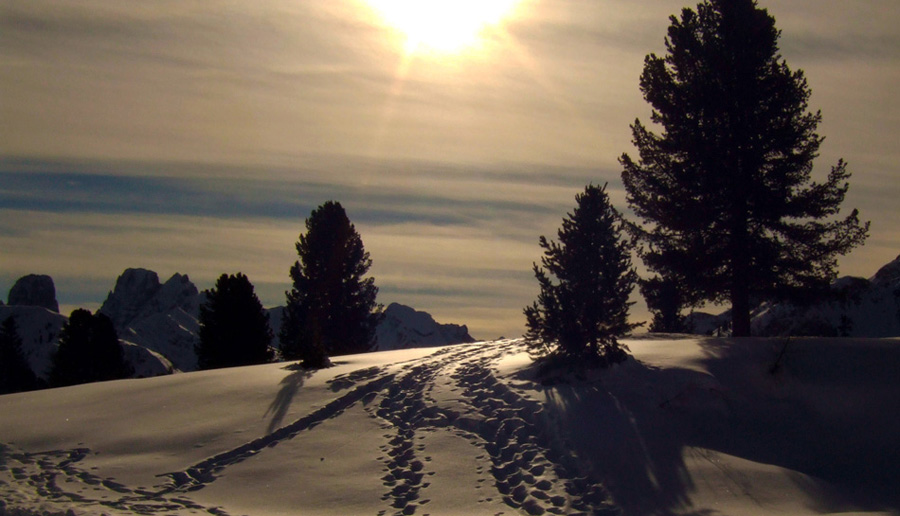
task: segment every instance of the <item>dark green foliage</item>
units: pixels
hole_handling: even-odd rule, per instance
[[[683,310],[692,306],[691,296],[686,284],[671,277],[667,278],[658,276],[645,280],[639,280],[639,289],[647,304],[648,308],[653,315],[653,319],[648,329],[652,333],[688,333],[693,330],[682,314]]]
[[[628,323],[629,297],[638,276],[631,267],[629,243],[620,238],[622,230],[619,215],[610,204],[605,189],[590,184],[582,194],[576,195],[577,207],[563,222],[558,234],[559,244],[540,236],[540,244],[544,251],[542,266],[534,265],[534,272],[541,289],[537,301],[524,309],[528,330],[525,337],[531,354],[536,357],[557,357],[601,365],[618,362],[626,358],[625,349],[616,339],[639,325]]]
[[[59,346],[52,358],[49,382],[54,387],[73,385],[92,382],[128,378],[134,373],[131,367],[124,361],[122,349],[112,322],[107,316],[99,313],[93,315],[86,309],[76,309],[62,328],[59,337]]]
[[[39,387],[38,380],[23,354],[22,347],[22,341],[18,333],[18,327],[13,316],[9,315],[0,326],[0,394],[4,394],[34,390]]]
[[[647,55],[639,84],[645,99],[653,108],[650,120],[664,130],[656,135],[637,121],[630,127],[641,158],[636,163],[625,153],[621,158],[628,203],[644,224],[629,227],[643,245],[641,255],[647,267],[667,279],[681,278],[696,289],[701,301],[731,301],[735,336],[749,335],[751,299],[785,298],[806,290],[826,288],[836,275],[836,257],[865,242],[869,223],[860,223],[856,210],[843,219],[825,221],[838,213],[848,187],[849,172],[840,160],[823,183],[812,181],[811,172],[822,138],[815,132],[822,115],[808,111],[809,89],[802,71],[791,71],[779,54],[774,18],[752,0],[710,0],[670,18],[665,57]]]
[[[206,301],[200,306],[199,317],[199,343],[196,348],[199,369],[209,369],[267,363],[274,357],[269,347],[273,338],[268,316],[259,300],[249,279],[239,272],[235,275],[222,274],[218,279],[214,288],[206,291]]]
[[[306,367],[323,367],[329,365],[328,356],[371,351],[374,344],[376,326],[383,316],[382,307],[375,302],[378,290],[372,277],[364,278],[372,263],[355,228],[338,202],[330,201],[314,210],[306,221],[306,233],[300,235],[296,248],[300,259],[289,269],[294,288],[287,293],[287,304],[279,337],[283,358],[302,360]]]

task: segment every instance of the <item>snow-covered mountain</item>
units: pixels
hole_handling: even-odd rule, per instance
[[[868,279],[847,276],[838,279],[831,288],[834,295],[811,306],[798,306],[787,303],[766,305],[756,313],[752,321],[753,334],[770,336],[781,335],[873,337],[900,336],[900,257],[878,269],[875,275]]]
[[[176,368],[166,356],[179,356],[170,349],[184,332],[171,329],[172,324],[159,319],[174,320],[187,314],[179,314],[177,308],[190,308],[192,298],[197,296],[196,289],[186,278],[177,274],[164,285],[160,285],[155,273],[138,269],[128,269],[117,281],[116,290],[112,292],[101,310],[112,319],[119,335],[126,361],[132,365],[136,377],[149,377],[170,373]],[[59,313],[52,277],[44,275],[28,275],[18,280],[10,291],[7,305],[0,304],[0,322],[10,316],[15,317],[19,335],[23,342],[22,350],[36,375],[47,380],[52,356],[58,345],[58,335],[68,317]],[[185,321],[190,327],[190,318]]]
[[[809,305],[800,305],[789,303],[764,303],[752,313],[751,328],[754,336],[891,337],[900,336],[900,255],[898,258],[882,267],[870,279],[847,276],[839,278],[832,284],[830,294]],[[730,323],[730,311],[716,315],[698,312],[688,316],[696,334],[713,334]]]
[[[38,377],[47,379],[51,362],[51,358],[57,346],[57,340],[61,328],[68,318],[58,313],[39,306],[0,305],[0,321],[4,321],[7,317],[14,316],[18,329],[18,334],[22,341],[22,351],[30,366]]]
[[[388,350],[441,346],[450,344],[469,343],[476,341],[469,334],[466,325],[437,323],[431,315],[426,312],[416,310],[411,307],[392,302],[385,310],[385,317],[376,330],[377,345],[376,349],[383,351]]]
[[[391,303],[385,310],[385,317],[376,329],[376,344],[375,349],[381,351],[422,347],[432,347],[453,344],[476,342],[474,338],[469,335],[467,327],[463,325],[437,323],[429,313],[422,311],[418,311],[411,307],[397,303]],[[283,317],[284,306],[267,309],[269,316],[269,322],[277,341]]]
[[[176,273],[163,284],[155,271],[131,267],[123,272],[99,310],[112,320],[122,344],[126,360],[131,364],[138,378],[167,374],[176,370],[185,372],[197,370],[197,359],[194,349],[199,329],[199,307],[206,299],[186,275]],[[10,305],[0,305],[0,321],[10,314],[16,314],[25,353],[36,374],[45,379],[50,363],[50,358],[57,345],[57,336],[67,317],[47,308],[57,305],[52,279],[48,276],[29,275],[19,280],[9,296]],[[431,315],[394,302],[387,309],[385,318],[377,330],[378,350],[416,347],[428,347],[474,341],[464,325],[436,323]],[[268,310],[275,336],[280,328],[283,306]]]
[[[730,516],[846,514],[888,516],[900,513],[900,423],[894,407],[900,406],[900,339],[802,339],[785,348],[781,339],[647,338],[624,339],[634,357],[608,370],[561,375],[543,382],[522,341],[504,341],[348,355],[331,368],[312,372],[271,364],[111,382],[0,396],[0,516],[254,515],[560,515],[726,515]]]
[[[169,369],[173,366],[182,371],[192,371],[197,369],[197,358],[194,350],[195,338],[199,329],[198,314],[202,300],[197,288],[186,275],[176,273],[164,283],[160,283],[157,273],[144,269],[127,269],[117,280],[114,290],[110,292],[99,311],[112,320],[121,340],[145,348],[166,359],[158,365],[144,364],[149,367]],[[145,357],[149,363],[153,358]]]

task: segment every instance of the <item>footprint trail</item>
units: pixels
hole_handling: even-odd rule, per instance
[[[40,499],[65,507],[148,515],[179,513],[229,515],[224,508],[204,506],[191,500],[191,493],[201,490],[227,475],[228,470],[306,432],[314,432],[320,423],[339,416],[361,403],[367,415],[377,421],[382,432],[379,448],[373,451],[372,459],[381,462],[383,495],[372,503],[373,513],[397,515],[440,513],[440,507],[432,507],[428,489],[443,480],[430,466],[436,450],[429,455],[427,436],[446,431],[464,440],[484,466],[476,472],[481,501],[501,500],[508,508],[522,514],[620,514],[604,488],[554,436],[553,422],[541,403],[520,394],[497,378],[496,366],[505,355],[523,352],[518,340],[445,347],[418,359],[358,370],[332,378],[327,385],[334,397],[326,404],[265,435],[205,459],[182,470],[160,474],[161,483],[150,488],[126,486],[85,470],[78,465],[93,452],[86,448],[30,453],[0,443],[0,490],[10,508]]]

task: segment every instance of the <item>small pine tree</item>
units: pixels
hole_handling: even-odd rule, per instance
[[[559,244],[540,236],[540,245],[544,250],[541,268],[535,263],[533,269],[541,289],[537,301],[524,309],[528,330],[525,337],[532,355],[536,357],[555,356],[605,366],[625,359],[625,347],[616,339],[639,325],[628,322],[629,298],[638,277],[631,266],[629,243],[621,238],[622,226],[618,213],[610,204],[606,189],[590,185],[576,197],[577,207],[564,221],[558,233]]]
[[[206,302],[200,306],[199,317],[199,343],[196,347],[200,369],[209,369],[266,363],[272,359],[273,354],[269,347],[273,338],[268,316],[254,291],[254,287],[246,276],[239,272],[235,275],[222,274],[218,279],[214,288],[206,291]]]
[[[375,301],[378,290],[372,277],[364,277],[372,263],[359,235],[339,202],[329,201],[313,211],[305,223],[307,232],[300,235],[296,248],[300,259],[289,269],[294,288],[286,293],[287,304],[279,337],[283,358],[302,360],[305,366],[317,368],[328,366],[330,356],[371,351],[375,341],[375,329],[383,316],[382,306]]]
[[[108,317],[100,313],[94,314],[84,309],[76,309],[61,329],[58,348],[53,356],[49,378],[51,386],[58,387],[93,382],[127,378],[133,375],[133,369],[125,362],[122,349],[112,322]]]
[[[18,326],[13,315],[9,315],[0,326],[0,394],[4,394],[34,390],[39,387],[38,380],[22,353],[22,340],[18,333]]]

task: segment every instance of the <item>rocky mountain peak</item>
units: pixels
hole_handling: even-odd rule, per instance
[[[182,371],[190,371],[196,369],[196,356],[193,349],[195,337],[199,328],[197,316],[202,297],[188,276],[176,273],[164,283],[160,283],[157,273],[144,269],[127,269],[118,279],[115,287],[99,310],[112,320],[120,338],[127,343],[139,345],[163,356],[176,368]]]
[[[42,307],[56,313],[59,313],[59,307],[56,297],[56,293],[54,283],[51,277],[47,275],[30,274],[18,279],[9,292],[8,297],[8,304],[12,306],[35,306]]]
[[[139,268],[128,268],[117,279],[114,290],[110,292],[99,311],[110,318],[116,328],[123,328],[135,319],[141,311],[159,291],[161,286],[157,272]]]

